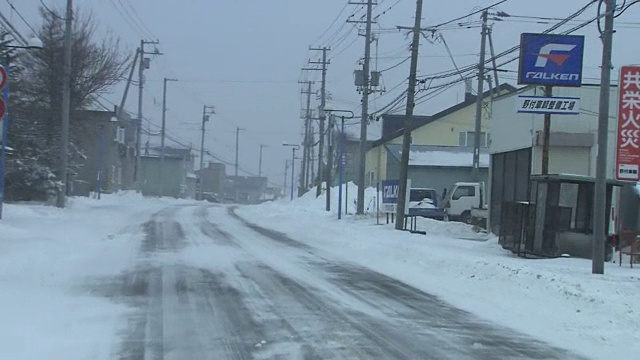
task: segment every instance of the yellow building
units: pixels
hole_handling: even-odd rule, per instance
[[[413,116],[412,146],[426,145],[444,147],[473,147],[475,130],[476,96],[466,93],[464,101],[430,116]],[[382,137],[373,143],[366,156],[366,163],[367,185],[374,186],[377,181],[387,179],[397,178],[398,174],[392,170],[396,167],[389,164],[389,145],[402,145],[404,115],[382,115]],[[491,102],[491,96],[494,89],[484,93],[485,102],[481,125],[481,148],[487,149],[490,142],[489,125]],[[514,87],[508,84],[502,84],[499,89],[499,93],[503,94],[515,91]]]

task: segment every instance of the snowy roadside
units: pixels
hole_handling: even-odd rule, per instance
[[[113,276],[133,264],[143,233],[140,226],[152,213],[172,203],[164,200],[148,200],[134,194],[105,195],[102,200],[83,198],[72,198],[67,209],[36,205],[5,205],[4,219],[0,221],[0,314],[4,324],[0,329],[0,347],[4,359],[108,359],[115,346],[116,337],[128,308],[91,294],[87,283],[88,279]]]
[[[467,225],[426,220],[419,222],[419,228],[427,231],[427,236],[395,231],[391,225],[375,225],[375,219],[369,216],[357,219],[352,215],[339,222],[335,212],[329,213],[323,211],[325,198],[317,199],[312,194],[290,202],[281,201],[240,208],[237,213],[257,224],[283,232],[318,249],[393,277],[440,297],[455,306],[473,313],[485,319],[531,335],[559,347],[565,348],[595,359],[607,359],[615,357],[634,358],[640,350],[640,270],[608,263],[604,277],[590,275],[591,262],[583,259],[524,260],[500,248],[495,238],[482,242],[461,239],[479,237]],[[375,191],[368,196],[375,198]]]

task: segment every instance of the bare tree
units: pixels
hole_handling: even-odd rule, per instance
[[[21,53],[13,59],[18,77],[12,82],[12,130],[10,134],[12,142],[16,148],[16,161],[23,164],[27,162],[19,160],[20,154],[28,154],[29,163],[40,168],[44,166],[48,181],[52,180],[48,169],[55,167],[57,160],[61,119],[64,21],[63,13],[41,8],[42,24],[37,33],[43,45],[43,49]],[[109,35],[98,39],[96,21],[91,13],[83,13],[76,10],[74,15],[71,79],[71,107],[72,115],[70,127],[70,167],[82,151],[76,144],[87,128],[78,118],[73,116],[74,111],[90,108],[94,105],[95,98],[107,92],[122,79],[126,68],[128,57],[123,55],[119,39]],[[28,167],[21,170],[28,172]]]

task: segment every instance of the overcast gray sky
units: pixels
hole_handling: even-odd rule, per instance
[[[364,52],[364,40],[354,25],[344,22],[353,13],[356,20],[364,14],[363,6],[346,5],[347,0],[195,0],[170,1],[149,0],[77,0],[76,4],[81,10],[94,12],[102,33],[110,32],[120,37],[126,50],[133,53],[142,38],[159,40],[163,55],[153,59],[150,70],[146,72],[145,114],[156,126],[160,124],[163,77],[176,77],[180,82],[168,84],[168,131],[198,147],[200,139],[199,125],[203,104],[216,105],[217,113],[208,125],[205,147],[229,163],[234,161],[235,130],[238,126],[246,129],[241,135],[240,167],[253,174],[258,172],[259,144],[266,144],[263,171],[272,183],[282,184],[284,160],[290,157],[290,150],[281,146],[283,142],[301,143],[302,121],[299,117],[302,99],[298,80],[310,78],[319,87],[319,71],[303,75],[300,70],[309,59],[318,60],[320,53],[308,51],[309,46],[331,46],[327,89],[332,95],[328,107],[359,110],[360,96],[353,85],[352,73]],[[380,71],[396,64],[407,58],[409,40],[404,33],[393,30],[396,25],[413,25],[415,0],[380,0],[373,15],[380,15],[374,28],[380,38],[372,53]],[[639,3],[619,17],[614,42],[614,66],[640,62],[637,41],[640,31],[640,9]],[[565,17],[586,4],[588,0],[509,0],[497,8],[513,15]],[[424,0],[423,25],[433,25],[467,14],[478,7],[498,2],[481,0]],[[478,61],[480,28],[457,27],[442,32],[459,67]],[[518,44],[520,32],[540,32],[551,25],[523,18],[494,23],[494,41],[497,53]],[[419,73],[426,74],[452,69],[453,65],[442,42],[430,43],[423,39],[420,52]],[[10,1],[31,26],[39,27],[38,0],[1,0],[0,9],[27,37],[32,32],[9,5]],[[373,96],[372,105],[374,109],[384,106],[404,90],[409,66],[408,61],[382,74],[387,93]],[[587,36],[585,59],[585,82],[595,82],[599,76],[601,45],[594,24],[577,32]],[[432,114],[453,104],[464,94],[464,85],[458,85],[438,96],[418,106],[417,114]],[[135,89],[127,101],[126,109],[135,112],[137,102]],[[63,9],[65,0],[43,0],[49,7]],[[516,85],[515,73],[501,74],[501,80]],[[119,102],[122,86],[106,97],[113,102]],[[378,138],[379,130],[376,123],[369,131],[369,138]],[[586,19],[596,14],[594,5],[579,19]],[[503,68],[513,70],[518,68],[515,62]],[[469,20],[478,22],[479,14]],[[226,172],[232,174],[232,166]]]

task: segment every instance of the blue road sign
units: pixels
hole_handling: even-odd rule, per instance
[[[584,48],[584,36],[578,35],[557,35],[522,33],[521,38],[520,49],[519,84],[549,85],[556,86],[581,86]]]

